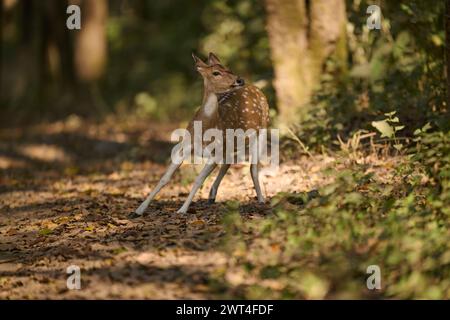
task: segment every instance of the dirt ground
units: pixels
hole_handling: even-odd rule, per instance
[[[135,219],[128,218],[163,174],[170,156],[170,132],[179,126],[132,122],[119,125],[112,119],[101,124],[86,124],[76,117],[71,117],[64,121],[21,129],[1,129],[0,137],[0,299],[71,299],[144,298],[153,299],[196,298],[227,298],[210,283],[215,274],[227,268],[227,259],[221,246],[225,232],[222,223],[224,200],[239,200],[241,214],[246,219],[271,214],[270,197],[281,191],[310,191],[328,182],[330,178],[324,174],[324,169],[335,160],[325,156],[316,156],[313,160],[306,157],[282,163],[278,172],[265,170],[262,177],[263,187],[268,198],[267,204],[261,206],[256,203],[248,166],[239,164],[231,168],[220,187],[216,204],[208,205],[206,199],[213,179],[209,178],[185,216],[176,213],[189,191],[198,168],[184,164],[171,182],[150,205],[145,216]],[[65,270],[72,265],[80,266],[81,275],[81,290],[69,290],[66,285],[68,275]]]

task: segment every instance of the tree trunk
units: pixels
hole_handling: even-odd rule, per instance
[[[41,111],[44,104],[46,76],[46,69],[45,46],[46,37],[45,26],[45,4],[39,1],[24,1],[19,3],[21,12],[20,25],[20,39],[18,51],[18,71],[22,79],[20,85],[18,85],[19,90],[14,93],[15,98],[25,98],[25,105],[33,101],[37,111]]]
[[[345,0],[316,0],[312,1],[298,0],[266,0],[267,20],[267,26],[275,75],[274,86],[276,90],[280,124],[289,124],[295,121],[296,115],[303,105],[308,103],[314,90],[320,82],[320,76],[322,72],[324,63],[330,56],[334,55],[340,71],[346,70],[347,51],[346,46],[346,28]]]
[[[0,103],[3,103],[4,96],[3,95],[3,91],[2,82],[3,84],[2,77],[2,70],[3,58],[2,60],[3,54],[3,1],[0,1]]]
[[[75,43],[75,63],[78,79],[82,82],[92,82],[99,79],[103,74],[106,63],[107,52],[106,29],[106,22],[108,14],[108,5],[106,0],[83,0],[81,3],[81,30],[78,31]]]
[[[74,72],[74,62],[72,42],[70,36],[70,31],[65,28],[61,28],[60,26],[65,26],[67,16],[66,9],[69,4],[66,0],[46,0],[46,31],[48,34],[48,41],[46,45],[48,63],[52,74],[52,78],[56,79],[62,85],[69,88],[73,86],[75,77]]]
[[[81,29],[76,32],[74,51],[75,59],[75,69],[78,81],[78,95],[84,107],[80,107],[79,111],[82,113],[92,114],[92,108],[99,114],[103,114],[107,111],[107,107],[101,94],[98,85],[98,81],[104,73],[107,60],[107,49],[106,26],[108,15],[108,2],[105,0],[81,0]]]
[[[445,13],[445,23],[446,45],[446,66],[447,86],[446,85],[447,92],[446,109],[449,114],[450,112],[450,0],[446,0]]]

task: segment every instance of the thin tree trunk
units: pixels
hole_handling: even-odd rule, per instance
[[[287,122],[294,114],[297,107],[306,102],[306,98],[309,94],[310,90],[309,86],[312,81],[308,78],[312,75],[307,72],[301,72],[309,69],[309,61],[306,56],[308,45],[307,31],[308,21],[307,9],[304,0],[295,1],[291,0],[266,0],[267,20],[267,26],[275,75],[274,84],[277,96],[277,101],[280,122]]]
[[[45,28],[45,11],[44,4],[40,1],[25,1],[18,3],[22,5],[20,9],[22,11],[20,23],[21,36],[20,37],[20,45],[18,49],[18,66],[25,85],[21,87],[20,92],[15,93],[21,98],[25,98],[26,104],[33,102],[35,106],[35,110],[39,112],[43,107],[46,94],[46,88],[45,84],[47,79],[47,75],[46,71],[47,67],[46,53],[45,46],[47,34]]]
[[[104,73],[107,61],[107,49],[106,26],[108,15],[108,2],[105,0],[82,0],[81,5],[81,29],[77,32],[75,40],[75,67],[78,80],[78,92],[86,108],[95,108],[98,114],[102,114],[107,111],[107,107],[101,94],[98,85],[98,81]]]
[[[56,58],[49,55],[49,57],[54,59],[51,64],[55,70],[53,76],[57,78],[63,86],[71,87],[74,81],[73,50],[70,35],[70,31],[65,28],[61,28],[60,26],[65,26],[67,16],[65,11],[69,3],[65,0],[46,0],[46,8],[49,38],[49,41],[47,50],[50,50],[50,48],[56,52],[57,56]]]
[[[295,121],[298,111],[309,102],[314,89],[319,85],[324,63],[333,54],[338,64],[338,70],[345,71],[347,57],[345,29],[346,25],[345,0],[316,0],[312,1],[298,0],[266,0],[267,20],[267,26],[275,75],[274,86],[276,90],[280,124],[289,124]]]
[[[85,82],[91,82],[99,79],[103,74],[105,67],[107,55],[106,28],[106,22],[108,14],[108,4],[106,0],[83,0],[81,4],[81,29],[77,34],[75,45],[75,62],[77,74],[80,81]]]
[[[311,66],[312,68],[313,85],[317,85],[320,80],[320,75],[322,71],[324,62],[328,57],[333,56],[339,70],[343,73],[347,70],[347,59],[346,24],[347,20],[346,15],[345,0],[313,0],[310,6],[310,35],[309,56],[312,62]]]
[[[445,21],[446,43],[446,66],[447,86],[447,94],[446,109],[449,114],[450,112],[450,0],[446,0],[445,15]]]
[[[3,49],[3,1],[0,1],[0,103],[4,102],[3,101],[3,96],[2,77],[2,72],[3,58],[2,60],[3,54],[2,55]]]

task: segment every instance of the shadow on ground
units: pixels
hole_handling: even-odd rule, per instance
[[[226,231],[222,222],[226,210],[223,202],[209,204],[204,200],[195,201],[186,215],[176,214],[192,182],[192,177],[177,173],[170,184],[150,206],[143,217],[132,219],[127,218],[140,203],[145,195],[164,172],[173,144],[167,141],[174,126],[143,124],[127,127],[81,124],[76,128],[61,123],[20,129],[0,130],[0,298],[54,299],[59,298],[203,298],[213,295],[214,286],[209,286],[215,271],[225,268],[226,260],[220,248]],[[270,214],[270,207],[258,205],[251,199],[245,199],[239,209],[243,217]],[[67,276],[66,270],[72,264],[81,268],[83,290],[68,290],[66,284]]]

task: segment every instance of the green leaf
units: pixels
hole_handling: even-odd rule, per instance
[[[400,151],[403,149],[403,145],[401,144],[396,144],[392,146],[397,150]]]
[[[380,121],[374,121],[370,124],[374,127],[381,133],[381,137],[385,137],[390,138],[394,135],[394,130],[385,119]]]
[[[399,122],[399,118],[397,117],[393,117],[395,118],[387,119],[387,121],[392,122],[398,123]]]
[[[39,229],[39,234],[45,236],[46,236],[51,234],[53,230],[48,228],[44,228],[40,230]]]
[[[403,125],[399,126],[395,126],[395,132],[399,131],[405,128],[405,126]]]
[[[261,278],[264,279],[274,279],[280,277],[281,273],[281,272],[277,266],[265,266],[265,267],[261,269],[260,274]]]
[[[433,127],[431,125],[429,122],[425,124],[422,128],[422,132],[425,132]]]
[[[388,117],[390,117],[396,114],[396,111],[393,111],[391,112],[383,114]]]
[[[362,195],[360,193],[356,192],[351,192],[346,195],[344,199],[344,203],[353,204],[360,204],[363,200],[364,199]]]

